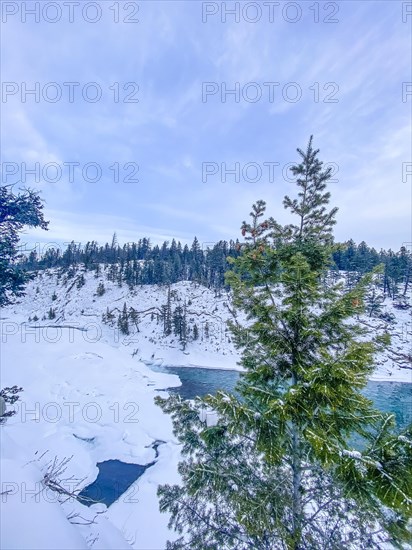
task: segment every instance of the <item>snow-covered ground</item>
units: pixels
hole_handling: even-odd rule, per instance
[[[82,332],[63,330],[59,341],[53,344],[38,333],[22,343],[21,334],[9,335],[1,353],[1,387],[17,384],[25,389],[15,407],[18,412],[1,427],[2,549],[17,548],[87,548],[94,539],[93,548],[164,548],[168,536],[167,517],[158,512],[156,492],[158,484],[176,480],[176,467],[179,457],[179,448],[174,439],[170,420],[153,402],[154,396],[161,394],[156,389],[179,385],[178,377],[170,375],[153,373],[147,366],[130,356],[129,350],[111,346],[104,342],[87,342]],[[107,511],[98,515],[95,524],[81,526],[95,516],[95,506],[88,508],[71,499],[60,508],[52,491],[41,492],[41,480],[55,458],[59,462],[72,456],[63,475],[59,476],[67,490],[81,489],[96,478],[98,471],[95,463],[110,459],[141,464],[149,463],[155,458],[154,441],[165,441],[158,448],[159,456],[156,463]],[[69,521],[67,517],[80,513]],[[98,511],[106,508],[99,504]]]
[[[77,289],[77,281],[83,269],[79,268],[75,276],[65,281],[65,275],[58,277],[58,270],[49,269],[41,273],[27,285],[27,295],[16,304],[4,309],[2,315],[11,324],[16,323],[16,328],[8,328],[21,332],[23,338],[35,330],[43,332],[44,339],[59,339],[59,329],[45,328],[49,326],[68,326],[87,329],[83,334],[86,341],[103,341],[116,346],[126,347],[137,358],[147,363],[162,363],[166,365],[232,369],[238,369],[239,354],[233,345],[226,321],[233,318],[233,307],[228,293],[223,290],[219,293],[191,282],[182,282],[171,285],[171,310],[186,303],[189,332],[188,341],[185,351],[176,335],[164,336],[162,320],[158,320],[163,305],[167,303],[168,287],[158,285],[135,287],[131,292],[127,285],[120,286],[107,280],[104,270],[97,278],[92,272],[84,272],[85,285]],[[392,323],[365,316],[362,320],[373,331],[378,328],[390,332],[392,341],[390,348],[377,357],[377,367],[372,379],[405,382],[412,382],[412,309],[399,311],[388,297],[382,304],[382,312],[395,316]],[[134,308],[138,313],[137,327],[130,321],[130,335],[126,336],[119,332],[116,321],[126,302],[127,308]],[[102,323],[102,316],[108,309],[117,318],[111,325]],[[105,292],[102,296],[97,296],[96,291],[100,281],[104,284]],[[48,312],[51,307],[55,309],[56,318],[48,321]],[[197,324],[199,338],[193,341],[193,326]],[[241,312],[236,312],[237,318],[243,320]],[[34,324],[44,328],[33,329]],[[28,322],[36,317],[38,321]]]
[[[226,327],[232,308],[228,294],[222,291],[220,296],[213,291],[192,283],[182,282],[171,286],[171,310],[186,303],[188,323],[191,330],[185,351],[175,335],[163,336],[163,323],[157,317],[167,300],[167,287],[146,286],[133,289],[106,281],[104,273],[96,279],[93,273],[85,273],[85,286],[77,287],[78,273],[67,281],[54,270],[48,270],[29,283],[26,296],[13,305],[2,309],[0,322],[1,340],[1,387],[19,385],[24,389],[14,415],[1,427],[1,546],[4,550],[17,548],[44,549],[111,548],[162,549],[173,534],[167,530],[168,516],[159,512],[156,492],[158,484],[176,482],[179,447],[173,436],[171,421],[153,402],[155,395],[165,395],[162,389],[181,384],[176,376],[152,372],[146,363],[214,368],[237,368],[238,356]],[[162,441],[156,463],[108,509],[102,504],[86,507],[72,498],[61,504],[56,502],[56,493],[44,490],[44,479],[50,477],[58,464],[68,458],[65,471],[57,476],[65,488],[78,490],[93,482],[99,472],[95,463],[110,459],[140,464],[151,463],[155,457],[153,443]],[[395,321],[388,325],[392,338],[391,348],[379,356],[373,379],[412,383],[412,373],[410,361],[412,335],[411,310],[396,310],[388,300],[383,309],[395,315]],[[120,333],[115,322],[112,326],[102,322],[102,314],[108,310],[118,316],[125,304],[138,312],[137,327],[130,323],[131,334],[127,336]],[[364,318],[365,322],[375,327],[384,323],[381,319]],[[100,280],[107,291],[101,296],[95,295]],[[193,325],[198,327],[199,339],[193,340]],[[49,308],[55,309],[56,317],[48,320]]]

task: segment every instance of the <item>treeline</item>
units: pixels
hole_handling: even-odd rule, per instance
[[[211,288],[222,288],[225,284],[224,275],[228,268],[228,257],[238,257],[242,248],[238,240],[220,241],[212,246],[205,248],[201,247],[196,236],[190,247],[173,239],[170,244],[167,240],[161,245],[152,246],[148,238],[143,238],[135,243],[128,243],[120,247],[114,234],[111,244],[100,246],[94,241],[88,243],[84,246],[71,242],[64,251],[54,248],[48,249],[40,258],[35,250],[21,260],[21,267],[28,271],[36,271],[48,268],[58,267],[69,270],[81,264],[88,270],[94,270],[98,275],[103,268],[108,280],[131,286],[150,284],[166,285],[181,281],[194,281]],[[382,285],[384,293],[393,298],[399,295],[405,296],[409,289],[412,277],[412,253],[403,245],[398,252],[382,250],[378,251],[364,242],[357,245],[352,239],[340,245],[333,255],[332,269],[345,271],[353,274],[354,281],[360,276],[380,264],[384,264],[384,273],[382,277]]]
[[[94,270],[98,276],[103,267],[108,280],[133,286],[149,284],[155,284],[166,285],[181,281],[194,281],[212,288],[222,288],[224,284],[224,275],[228,267],[227,257],[237,257],[240,252],[240,243],[236,241],[221,241],[206,249],[201,247],[196,236],[191,246],[181,244],[173,239],[170,244],[166,241],[160,246],[152,246],[149,239],[144,238],[135,243],[127,243],[122,247],[118,245],[116,235],[114,235],[110,246],[107,242],[103,247],[92,241],[83,246],[73,242],[69,244],[65,250],[50,248],[40,258],[35,249],[22,259],[21,267],[29,272],[58,267],[67,270],[70,277],[70,271],[78,265],[83,265],[86,270]]]
[[[333,254],[334,268],[354,274],[354,279],[370,271],[378,265],[383,264],[384,268],[384,272],[381,281],[384,294],[392,298],[400,296],[406,296],[412,280],[412,256],[411,249],[402,246],[398,252],[394,252],[391,250],[386,251],[382,249],[378,252],[373,248],[370,247],[363,241],[357,246],[353,240],[349,241],[339,246],[339,249]]]

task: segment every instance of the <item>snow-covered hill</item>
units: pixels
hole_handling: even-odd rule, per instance
[[[19,385],[25,390],[16,406],[17,413],[1,426],[2,548],[54,548],[58,549],[111,548],[161,549],[173,534],[167,531],[167,516],[159,513],[156,492],[158,484],[176,482],[179,447],[173,436],[171,422],[152,401],[161,389],[180,384],[178,377],[152,372],[145,363],[156,362],[168,365],[187,365],[220,368],[236,368],[238,357],[225,326],[233,311],[229,295],[223,290],[220,294],[193,283],[182,282],[166,287],[145,286],[132,289],[108,281],[104,272],[96,278],[92,272],[85,272],[80,268],[70,278],[54,269],[43,272],[28,284],[26,296],[2,310],[0,323],[1,337],[1,387]],[[81,489],[93,481],[98,473],[96,463],[110,459],[140,464],[156,461],[132,487],[107,509],[100,504],[87,507],[73,499],[46,489],[54,479],[70,490]],[[410,357],[412,337],[411,310],[398,310],[387,300],[383,305],[383,312],[394,317],[392,323],[380,318],[364,318],[372,328],[385,325],[392,337],[391,348],[379,356],[374,378],[412,382]],[[161,314],[169,295],[171,311],[185,304],[188,329],[186,346],[173,333],[165,337]],[[125,304],[136,312],[135,321],[129,321],[130,335],[121,334],[117,326],[117,318],[122,312]],[[108,312],[114,316],[113,321],[103,322],[102,317]],[[99,296],[96,291],[101,282],[106,290]],[[153,446],[160,441],[157,457]],[[195,340],[195,324],[199,336]]]
[[[60,338],[63,325],[73,327],[71,331],[81,330],[86,342],[102,341],[128,348],[133,355],[145,362],[162,362],[167,365],[196,366],[211,368],[237,368],[238,354],[234,347],[226,322],[233,317],[234,308],[231,303],[230,294],[225,291],[216,291],[191,282],[181,282],[166,286],[140,286],[130,290],[127,285],[120,286],[108,280],[104,271],[97,277],[79,267],[71,278],[52,269],[41,272],[27,286],[27,295],[14,305],[5,309],[3,315],[9,322],[19,324],[13,329],[21,333],[21,337],[29,339],[32,332],[40,332],[43,339],[52,341]],[[380,318],[364,316],[359,320],[373,331],[378,328],[391,334],[391,344],[389,349],[377,357],[377,367],[372,379],[412,382],[412,309],[402,310],[395,308],[391,299],[386,298],[382,305],[382,314]],[[172,313],[179,306],[186,304],[188,332],[186,346],[173,334],[165,336],[161,317],[162,309],[167,303],[169,288]],[[124,335],[118,330],[117,319],[125,305],[137,312],[137,322],[129,322],[130,335]],[[113,316],[113,322],[102,322],[102,317],[108,310]],[[98,296],[97,289],[101,282],[105,290],[104,295]],[[49,319],[50,307],[54,310],[55,318]],[[196,324],[199,337],[194,339],[194,328]],[[242,321],[242,313],[236,312],[237,318]],[[78,284],[81,277],[84,281],[83,287]]]
[[[137,286],[132,292],[127,285],[120,286],[107,280],[104,273],[97,278],[90,272],[84,272],[84,285],[78,288],[78,281],[81,274],[80,269],[73,278],[59,277],[57,270],[45,270],[27,285],[27,295],[13,306],[5,309],[3,314],[10,322],[23,323],[18,330],[28,335],[35,325],[43,327],[69,325],[75,328],[88,330],[84,335],[85,340],[101,340],[127,347],[144,361],[162,361],[166,364],[191,365],[210,367],[235,368],[238,356],[233,346],[226,322],[231,317],[229,296],[226,291],[216,292],[194,283],[182,282],[170,285],[172,311],[186,303],[187,310],[188,342],[185,351],[178,337],[172,335],[165,337],[161,318],[162,306],[167,303],[168,286]],[[137,311],[139,319],[137,323],[130,323],[130,335],[124,335],[118,329],[117,318],[126,303],[128,309],[132,308]],[[42,329],[44,339],[58,338],[58,329]],[[102,316],[109,310],[115,318],[112,323],[102,323]],[[96,294],[100,282],[104,285],[105,291],[101,297]],[[193,340],[193,329],[196,324],[199,336],[197,340]],[[50,321],[48,314],[52,307],[55,311],[56,317]]]

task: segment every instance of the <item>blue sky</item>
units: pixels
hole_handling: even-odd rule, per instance
[[[411,160],[411,95],[402,98],[403,82],[411,82],[411,15],[405,14],[407,2],[283,2],[263,3],[247,2],[151,1],[71,3],[72,14],[62,2],[59,22],[54,2],[39,2],[38,20],[23,11],[34,7],[34,2],[3,2],[2,47],[2,183],[18,183],[25,169],[47,168],[46,177],[27,176],[26,184],[42,191],[50,232],[27,231],[26,242],[109,241],[115,230],[121,244],[147,235],[154,243],[175,238],[190,243],[196,234],[201,244],[239,237],[239,226],[256,200],[265,199],[269,213],[281,222],[290,221],[282,206],[283,195],[295,193],[286,164],[297,160],[296,147],[304,148],[311,133],[321,158],[338,170],[330,187],[333,205],[339,206],[336,240],[363,240],[376,247],[399,249],[403,242],[411,242],[411,178],[401,172]],[[24,94],[38,82],[39,97]],[[87,101],[82,94],[92,99],[97,89],[102,97],[96,102]],[[228,172],[224,178],[224,169],[240,171],[239,180]],[[235,88],[238,82],[239,97],[223,92]],[[225,14],[223,10],[238,9],[238,16]],[[74,82],[72,103],[67,82]],[[62,99],[52,102],[54,96],[60,90]],[[96,163],[102,174],[97,180]],[[123,22],[126,17],[139,22]],[[91,4],[83,14],[84,4]]]

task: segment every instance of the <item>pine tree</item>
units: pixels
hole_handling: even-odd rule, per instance
[[[127,335],[129,335],[130,332],[129,327],[129,317],[128,315],[126,302],[125,301],[122,312],[119,316],[118,319],[118,327],[121,333]]]
[[[20,267],[17,262],[19,258],[18,248],[19,234],[24,227],[38,227],[47,230],[48,222],[44,221],[43,204],[38,193],[28,189],[16,196],[12,191],[12,187],[5,185],[0,188],[0,306],[11,304],[12,298],[24,295],[23,288],[29,277]]]
[[[187,315],[187,307],[185,302],[183,308],[182,312],[181,327],[180,336],[180,340],[182,344],[182,350],[185,351],[187,344],[188,336]]]
[[[174,333],[175,336],[179,336],[179,339],[181,339],[182,331],[182,326],[183,310],[182,308],[179,304],[175,309],[173,313],[172,320],[173,325]]]
[[[99,297],[103,296],[105,292],[105,288],[103,282],[100,282],[97,288],[96,293]]]
[[[168,336],[172,333],[172,323],[171,300],[171,293],[170,286],[168,287],[167,298],[167,302],[166,304],[162,306],[162,313],[164,325],[164,333],[167,337]]]
[[[118,243],[117,236],[116,232],[114,232],[112,238],[111,247],[112,251],[117,250],[118,246]]]
[[[175,432],[183,444],[184,461],[178,466],[183,485],[159,487],[160,509],[171,514],[170,523],[182,536],[167,548],[240,549],[308,549],[379,548],[383,540],[399,545],[412,538],[406,524],[412,513],[412,425],[400,435],[394,431],[394,417],[376,411],[361,393],[373,368],[373,356],[377,346],[352,319],[364,308],[364,296],[373,276],[364,277],[351,291],[345,292],[341,284],[324,285],[325,275],[330,266],[333,249],[332,229],[336,208],[328,211],[329,193],[324,190],[331,171],[323,170],[311,140],[305,153],[298,148],[302,161],[293,168],[299,190],[297,199],[285,198],[284,205],[298,217],[298,223],[282,227],[271,218],[264,220],[265,204],[262,200],[253,206],[250,223],[242,222],[242,232],[246,242],[226,279],[232,288],[235,306],[247,314],[248,325],[231,324],[234,342],[242,352],[241,364],[244,369],[234,395],[222,392],[195,402],[184,402],[177,397],[156,400],[173,418]],[[201,408],[209,406],[217,413],[218,420],[205,425],[201,420]],[[354,449],[354,437],[360,442]]]
[[[86,283],[85,278],[83,272],[78,278],[76,283],[77,289],[78,289],[82,288],[85,284]]]
[[[121,268],[119,268],[117,276],[117,281],[118,287],[122,287],[123,283],[123,273]]]
[[[197,282],[200,282],[202,269],[203,253],[200,246],[198,239],[195,237],[190,250],[191,279]]]
[[[403,267],[404,281],[404,286],[402,296],[406,296],[408,291],[408,287],[412,278],[412,253],[407,251],[407,249],[403,246],[402,246],[399,253],[401,261]]]
[[[100,276],[101,271],[101,267],[99,263],[96,263],[95,266],[95,273],[94,277],[97,278]]]
[[[366,307],[369,317],[375,316],[379,316],[382,312],[382,305],[384,298],[382,294],[378,290],[376,284],[372,284],[367,294],[366,301]]]
[[[54,310],[51,306],[48,312],[48,319],[50,319],[51,320],[56,318],[56,313],[55,308]]]

